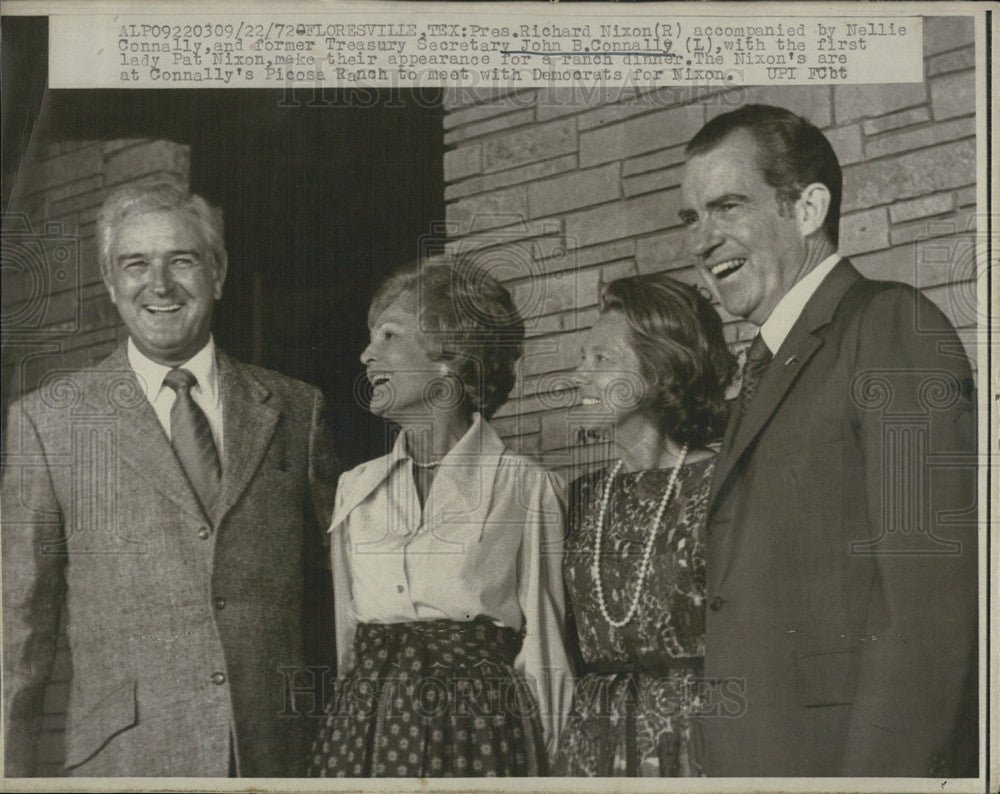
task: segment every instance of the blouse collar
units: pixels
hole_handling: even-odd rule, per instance
[[[500,460],[506,448],[503,442],[489,423],[484,420],[480,413],[475,412],[471,427],[441,460],[437,470],[431,496],[443,495],[449,511],[466,514],[474,510],[485,511],[491,499],[483,499],[483,490],[472,486],[477,476],[482,478],[482,484],[492,486]],[[401,431],[389,453],[359,466],[342,476],[337,489],[336,505],[331,525],[331,531],[344,521],[353,510],[392,477],[399,465],[411,459],[406,446],[405,434]],[[424,511],[428,516],[442,500],[435,497],[433,504],[429,499]]]

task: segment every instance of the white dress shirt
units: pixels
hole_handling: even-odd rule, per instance
[[[811,271],[791,288],[781,299],[771,314],[759,329],[759,333],[772,354],[776,353],[800,316],[809,300],[840,259],[839,254],[833,254],[821,262]]]
[[[361,465],[340,477],[331,531],[339,675],[349,671],[355,626],[360,622],[390,623],[434,619],[469,621],[481,615],[517,631],[525,630],[524,642],[514,665],[534,685],[539,703],[541,722],[551,747],[572,705],[571,668],[563,645],[564,601],[561,566],[564,531],[563,489],[558,480],[539,465],[506,449],[492,427],[477,413],[472,426],[442,460],[421,509],[403,432],[388,455]]]
[[[220,465],[223,461],[223,415],[214,342],[211,336],[208,343],[194,356],[179,367],[189,370],[197,379],[197,384],[191,388],[192,399],[202,409],[208,420],[219,456]],[[168,438],[171,438],[170,413],[176,398],[176,392],[162,381],[171,368],[158,363],[145,356],[136,346],[130,336],[128,341],[127,352],[128,361]]]

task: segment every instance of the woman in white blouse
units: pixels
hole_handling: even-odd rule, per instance
[[[562,642],[564,607],[561,567],[564,515],[560,484],[540,466],[510,451],[486,421],[511,393],[525,330],[508,291],[484,271],[464,265],[424,263],[396,273],[378,290],[368,314],[372,340],[361,356],[371,388],[370,410],[401,427],[389,453],[343,474],[339,482],[331,532],[335,596],[338,676],[322,730],[312,749],[311,775],[426,777],[542,774],[571,701],[569,665]]]

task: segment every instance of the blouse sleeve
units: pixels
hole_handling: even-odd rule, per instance
[[[334,628],[336,651],[337,675],[343,677],[347,672],[352,661],[353,642],[356,626],[356,620],[351,606],[352,580],[349,561],[350,525],[350,512],[345,514],[335,508],[329,532],[330,538],[331,569],[334,595]],[[349,473],[344,473],[338,481],[336,504],[338,508],[342,508],[348,488]]]
[[[338,676],[343,677],[347,672],[352,661],[353,642],[356,626],[356,620],[350,606],[351,602],[351,576],[348,561],[348,520],[333,528],[331,540],[331,551],[334,600],[335,633]]]
[[[565,614],[562,564],[565,512],[564,490],[556,476],[535,470],[522,483],[527,512],[518,562],[518,597],[525,620],[525,636],[522,648],[515,662],[515,667],[534,686],[539,705],[541,721],[550,756],[555,749],[559,735],[568,717],[572,702],[573,674],[564,646]]]

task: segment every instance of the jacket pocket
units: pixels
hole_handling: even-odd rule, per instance
[[[66,733],[66,752],[65,767],[71,768],[84,763],[97,754],[112,737],[137,724],[136,682],[133,678],[119,683],[105,693],[94,703],[73,716]]]
[[[797,654],[795,660],[795,682],[799,705],[804,707],[846,704],[853,702],[857,679],[857,674],[860,657],[860,647],[850,647],[801,653]]]

